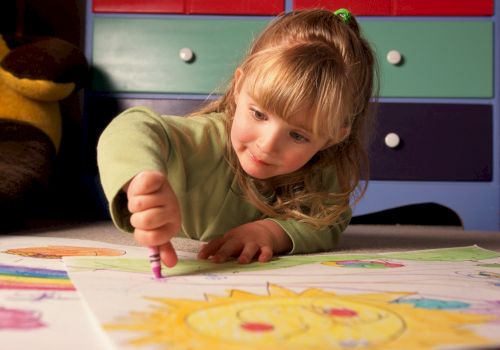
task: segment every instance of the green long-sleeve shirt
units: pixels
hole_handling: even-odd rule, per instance
[[[225,143],[229,140],[224,124],[225,114],[216,113],[188,118],[171,116],[161,116],[144,107],[136,107],[125,111],[111,122],[100,137],[98,147],[98,163],[102,185],[110,206],[110,210],[113,221],[118,228],[126,232],[132,232],[133,228],[130,223],[130,213],[127,208],[126,196],[121,188],[136,175],[144,170],[157,170],[166,174],[171,185],[178,198],[181,210],[182,220],[180,236],[207,241],[222,235],[234,227],[263,218],[261,213],[241,196],[235,175],[224,156]],[[306,253],[330,250],[336,245],[340,234],[346,227],[351,215],[349,210],[339,222],[319,231],[307,224],[292,220],[269,219],[274,221],[284,229],[294,243],[291,253]]]

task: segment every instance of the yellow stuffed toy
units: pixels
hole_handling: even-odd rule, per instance
[[[1,217],[0,230],[14,226],[20,222],[30,208],[44,196],[51,175],[54,169],[56,155],[60,145],[62,130],[62,120],[58,102],[82,87],[87,76],[88,66],[83,52],[75,46],[63,40],[54,38],[44,38],[30,39],[22,37],[8,37],[0,35],[0,219]]]

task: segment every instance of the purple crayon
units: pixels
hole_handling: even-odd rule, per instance
[[[156,279],[158,279],[162,278],[161,268],[161,260],[159,251],[158,247],[150,247],[149,249],[150,253],[149,258],[150,264],[154,275]]]

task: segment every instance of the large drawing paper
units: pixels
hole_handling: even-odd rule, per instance
[[[500,254],[473,246],[468,247],[397,253],[344,255],[340,254],[281,257],[268,264],[256,263],[244,266],[233,262],[220,265],[195,260],[192,254],[182,254],[178,266],[172,269],[164,268],[166,279],[154,280],[147,259],[147,250],[142,248],[128,248],[126,257],[64,257],[71,278],[96,318],[118,349],[385,349],[459,349],[477,347],[500,346]]]
[[[56,238],[20,236],[1,236],[0,244],[0,349],[23,349],[52,350],[56,349],[89,350],[110,348],[107,337],[103,337],[100,328],[88,311],[67,274],[62,256],[81,255],[122,255],[126,252],[119,247],[103,243],[80,240]]]

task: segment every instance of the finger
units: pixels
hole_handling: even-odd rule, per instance
[[[153,230],[164,226],[169,223],[169,218],[165,207],[156,207],[132,214],[130,218],[130,223],[134,228],[138,228],[144,230]]]
[[[170,241],[160,246],[160,256],[163,263],[168,267],[173,267],[177,264],[178,260],[178,258],[175,250],[171,242]]]
[[[261,262],[267,262],[271,260],[273,256],[273,252],[272,248],[268,246],[263,246],[265,247],[261,247],[261,252],[258,258],[258,261]]]
[[[148,230],[134,229],[134,237],[137,243],[143,246],[149,247],[152,246],[160,246],[168,242],[175,234],[169,234],[168,231],[162,229],[154,230]]]
[[[152,193],[158,191],[162,186],[165,182],[166,179],[164,174],[158,171],[144,171],[135,176],[131,181],[128,187],[127,194],[129,198],[136,195],[142,195]]]
[[[143,211],[156,207],[161,207],[166,205],[164,198],[162,196],[154,195],[133,195],[128,197],[128,210],[132,213]]]
[[[232,239],[231,240],[227,240],[219,249],[214,255],[213,253],[212,261],[216,263],[223,263],[227,261],[230,257],[237,254],[242,251],[242,250],[244,246],[242,242],[238,240]]]
[[[198,259],[203,259],[203,260],[207,259],[215,253],[222,245],[225,241],[222,237],[221,238],[217,238],[207,243],[203,246],[198,254]]]
[[[259,246],[254,243],[250,243],[245,245],[238,258],[238,263],[245,264],[250,263],[256,254],[259,250]]]

